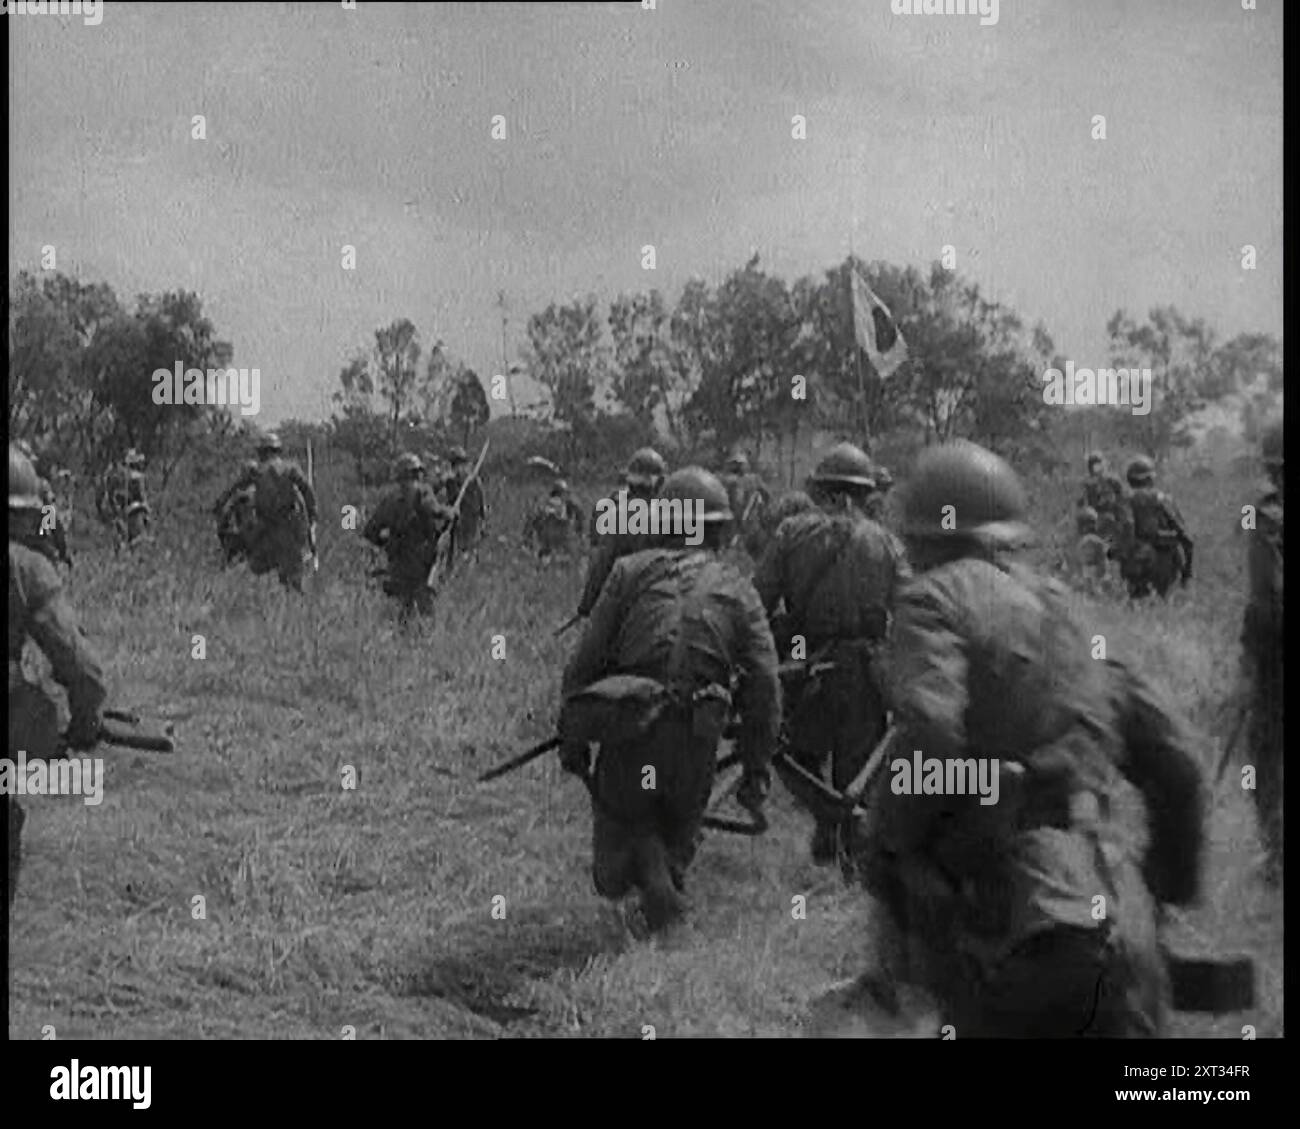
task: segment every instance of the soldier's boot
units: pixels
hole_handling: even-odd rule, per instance
[[[660,837],[652,835],[645,838],[638,846],[638,880],[641,908],[650,932],[660,932],[681,919],[685,912],[685,905],[674,883],[668,866],[666,852]]]

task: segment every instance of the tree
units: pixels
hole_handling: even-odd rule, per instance
[[[404,413],[412,406],[418,382],[418,362],[421,350],[417,338],[417,331],[410,319],[398,319],[388,326],[376,330],[374,354],[378,390],[388,405],[389,435],[390,444],[395,450],[397,445],[398,425]]]
[[[570,428],[570,462],[577,449],[572,429],[596,416],[595,391],[603,382],[608,368],[607,350],[602,341],[602,328],[595,297],[561,306],[553,303],[544,311],[529,318],[526,329],[528,341],[525,352],[529,374],[551,392],[553,417]]]

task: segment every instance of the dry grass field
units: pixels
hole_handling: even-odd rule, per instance
[[[772,830],[758,841],[712,833],[691,872],[692,920],[666,940],[642,941],[591,889],[587,794],[549,757],[486,787],[475,774],[549,733],[560,669],[574,640],[550,635],[578,600],[580,566],[538,565],[517,546],[526,500],[493,482],[489,541],[478,570],[455,575],[430,621],[403,631],[366,568],[375,560],[356,534],[321,521],[321,569],[301,599],[241,569],[223,571],[207,512],[219,483],[188,499],[173,492],[152,548],[120,557],[101,539],[81,545],[70,590],[111,678],[117,702],[175,720],[179,743],[174,757],[108,749],[104,803],[92,808],[76,797],[29,798],[24,873],[10,928],[10,1038],[36,1038],[52,1023],[59,1039],[338,1039],[350,1025],[358,1038],[596,1037],[689,1036],[797,1036],[816,995],[869,959],[871,901],[807,858],[808,821],[778,787],[769,806]],[[1167,478],[1197,539],[1197,576],[1190,589],[1142,607],[1079,601],[1088,631],[1106,635],[1111,655],[1138,661],[1172,687],[1206,738],[1202,753],[1209,766],[1228,729],[1221,708],[1235,681],[1243,591],[1240,505],[1254,499],[1254,481],[1237,470],[1194,479],[1171,468]],[[1263,1037],[1281,1035],[1282,900],[1259,883],[1253,810],[1230,776],[1213,798],[1213,858],[1196,924],[1225,952],[1249,952],[1258,962],[1258,1010],[1221,1018],[1178,1016],[1175,1033],[1239,1038],[1247,1022]],[[1073,483],[1030,480],[1042,528],[1067,513]],[[320,459],[322,514],[364,501]],[[807,896],[807,920],[791,919],[793,895]],[[340,787],[345,765],[356,768],[356,790]],[[206,658],[191,657],[195,634],[206,638]],[[504,897],[505,919],[491,915],[495,896]]]

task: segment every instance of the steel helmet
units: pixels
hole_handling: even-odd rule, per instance
[[[262,434],[257,443],[257,449],[258,453],[271,452],[279,453],[282,449],[282,443],[278,434],[272,431]]]
[[[694,502],[704,508],[702,517],[705,522],[726,522],[734,519],[726,489],[716,476],[701,467],[693,466],[676,471],[665,479],[659,497],[668,500],[681,500],[685,502]]]
[[[894,480],[892,474],[888,468],[882,465],[877,464],[874,468],[873,474],[875,482],[875,489],[882,494],[887,492],[894,486]]]
[[[1155,467],[1153,461],[1148,456],[1139,456],[1131,461],[1127,467],[1126,476],[1129,485],[1137,487],[1149,485],[1155,478]]]
[[[1088,531],[1093,529],[1097,526],[1099,519],[1098,512],[1093,508],[1089,506],[1083,506],[1078,509],[1076,513],[1076,522],[1077,528],[1081,531]]]
[[[941,537],[953,534],[974,535],[1005,545],[1027,539],[1031,531],[1024,519],[1028,504],[1017,474],[1005,460],[977,444],[963,440],[928,448],[920,456],[905,491],[903,532],[908,538]],[[957,525],[950,528],[944,524],[950,508]]]
[[[425,473],[425,467],[418,455],[408,452],[401,455],[396,461],[394,471],[394,478],[401,479],[420,476]]]
[[[635,452],[629,460],[623,475],[625,485],[655,488],[663,481],[667,471],[666,462],[653,448],[646,447]]]
[[[811,480],[814,484],[856,486],[870,489],[875,487],[875,468],[870,458],[862,449],[851,443],[844,442],[838,445],[825,455],[818,464]]]
[[[30,458],[25,454],[17,443],[11,442],[9,446],[9,508],[21,510],[40,509],[43,505],[39,478]]]
[[[1263,433],[1261,439],[1261,451],[1264,463],[1268,466],[1284,466],[1284,437],[1282,420],[1278,420],[1268,426]]]
[[[750,467],[749,459],[747,455],[744,451],[737,449],[731,453],[728,457],[725,465],[727,470],[739,473],[744,473],[748,471]]]
[[[454,446],[449,452],[447,457],[449,463],[453,466],[466,463],[468,460],[467,454],[464,448],[459,446]]]
[[[567,494],[569,489],[567,482],[562,479],[557,479],[552,485],[550,491],[550,496],[562,496]]]
[[[1089,470],[1096,466],[1105,464],[1105,457],[1099,452],[1089,452],[1086,461],[1086,465]]]
[[[806,493],[802,491],[793,491],[783,495],[775,504],[772,511],[774,523],[778,524],[787,518],[800,513],[812,511],[817,508],[813,499]]]

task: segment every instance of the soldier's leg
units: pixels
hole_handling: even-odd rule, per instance
[[[717,737],[708,732],[702,735],[692,734],[689,720],[667,736],[677,754],[670,777],[665,783],[660,812],[660,830],[666,848],[669,874],[677,891],[684,890],[686,872],[693,860],[701,840],[701,822],[708,805],[714,782],[717,756]]]
[[[640,884],[642,844],[653,832],[655,814],[651,794],[641,788],[643,763],[646,759],[644,750],[634,745],[619,747],[602,747],[596,761],[593,785],[593,878],[597,894],[614,900],[625,895],[632,886]]]

